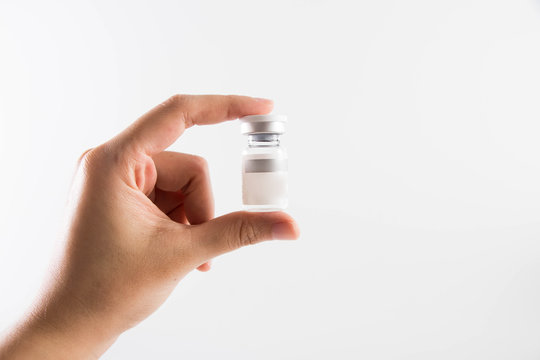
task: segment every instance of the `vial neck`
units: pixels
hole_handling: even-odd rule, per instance
[[[278,147],[280,143],[279,134],[273,134],[267,133],[269,134],[248,134],[248,147],[256,148],[261,147]]]

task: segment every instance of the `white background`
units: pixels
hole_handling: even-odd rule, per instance
[[[0,327],[6,327],[24,311],[39,288],[63,224],[64,207],[74,165],[81,152],[112,137],[148,109],[175,93],[234,93],[274,98],[277,112],[290,116],[286,143],[290,158],[290,211],[303,230],[300,241],[266,243],[215,259],[213,271],[188,275],[159,310],[139,326],[123,334],[103,358],[108,359],[534,359],[540,358],[540,17],[540,0],[506,0],[220,1],[0,1],[0,13]],[[190,129],[171,149],[203,155],[210,163],[218,216],[240,208],[240,152],[244,145],[237,122]]]

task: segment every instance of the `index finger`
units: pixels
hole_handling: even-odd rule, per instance
[[[266,114],[272,110],[274,103],[270,100],[245,96],[229,95],[175,95],[142,116],[124,131],[118,135],[118,140],[129,148],[152,156],[166,149],[188,128],[194,125],[203,125],[214,124],[248,115]]]

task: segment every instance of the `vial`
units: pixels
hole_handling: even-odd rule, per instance
[[[250,211],[277,211],[285,209],[288,203],[287,166],[287,155],[285,151],[280,145],[280,137],[285,131],[286,116],[280,115],[252,115],[241,118],[241,133],[247,136],[247,146],[242,155],[242,197],[244,208]]]

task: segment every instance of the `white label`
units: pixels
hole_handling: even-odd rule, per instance
[[[271,205],[282,206],[287,204],[287,172],[283,171],[277,172],[261,172],[243,173],[243,203],[246,205]]]

